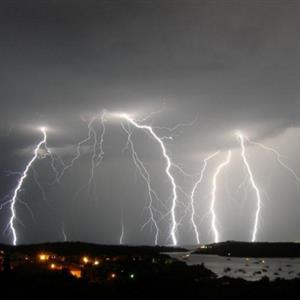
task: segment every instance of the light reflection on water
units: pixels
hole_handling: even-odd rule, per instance
[[[214,255],[204,255],[192,254],[188,256],[186,253],[168,253],[169,256],[173,257],[185,262],[189,265],[195,265],[204,263],[207,268],[211,270],[219,276],[227,276],[235,278],[242,278],[251,281],[258,280],[265,276],[266,276],[271,280],[275,280],[276,278],[293,279],[299,277],[300,279],[300,258],[249,258],[229,257],[225,257]]]

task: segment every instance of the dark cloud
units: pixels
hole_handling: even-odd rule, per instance
[[[165,102],[165,109],[150,120],[154,125],[171,127],[179,123],[187,123],[197,118],[193,126],[180,128],[174,141],[168,141],[168,146],[176,160],[197,173],[193,159],[200,163],[204,153],[220,149],[224,150],[238,146],[232,132],[237,129],[243,130],[254,138],[260,140],[279,137],[288,130],[299,126],[300,117],[299,84],[300,68],[299,61],[299,20],[300,4],[295,1],[274,0],[246,1],[117,1],[81,1],[77,0],[43,1],[32,0],[28,1],[1,1],[0,18],[0,53],[1,127],[2,169],[21,169],[27,159],[21,153],[36,141],[38,133],[27,128],[44,124],[54,129],[49,138],[49,146],[73,154],[75,150],[68,146],[85,137],[86,127],[81,118],[105,109],[140,113],[144,115],[160,109]],[[106,138],[105,146],[107,161],[101,179],[107,173],[113,174],[99,193],[105,203],[104,199],[120,199],[122,191],[128,193],[123,198],[144,199],[143,186],[136,187],[137,195],[126,190],[131,186],[123,177],[116,179],[114,161],[121,161],[119,167],[124,165],[124,170],[135,176],[130,160],[119,151],[124,145],[126,138],[116,124],[109,124],[112,128]],[[65,183],[67,187],[63,195],[59,189],[49,191],[49,198],[65,197],[68,204],[73,200],[67,190],[73,185],[72,180],[86,181],[75,167],[73,179]],[[87,225],[84,229],[76,231],[74,238],[97,240],[97,226]],[[138,138],[142,140],[139,150],[153,166],[158,159],[158,149],[149,150],[151,145],[145,149],[143,136]],[[132,242],[151,242],[151,236],[141,239],[137,227],[131,224]],[[67,207],[60,207],[60,213],[53,212],[57,219],[66,218],[70,224],[76,223],[68,215]],[[125,186],[119,191],[108,190],[107,184],[116,180]],[[115,242],[113,238],[104,230],[97,241]],[[41,240],[41,231],[37,230],[36,234],[24,233],[28,240]],[[14,185],[14,181],[6,178],[3,182],[3,194]],[[55,236],[56,229],[52,230],[50,217],[44,236]],[[114,233],[119,230],[119,224],[114,226],[105,221],[102,225],[95,220],[95,225],[108,226]],[[116,213],[117,203],[107,205],[109,211]],[[89,160],[85,157],[82,162],[88,172]],[[83,215],[81,222],[85,223],[90,207]],[[33,182],[27,185],[33,194]],[[296,157],[291,165],[299,165]],[[168,191],[160,188],[166,198]],[[299,198],[291,192],[291,199]],[[88,228],[94,228],[95,232],[91,234]],[[167,131],[159,130],[163,136]],[[161,181],[166,179],[160,174]],[[271,234],[264,239],[275,236]]]

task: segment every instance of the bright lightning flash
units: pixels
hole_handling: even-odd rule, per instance
[[[212,218],[211,221],[211,227],[214,234],[214,242],[217,243],[219,242],[219,233],[217,227],[217,219],[215,211],[216,194],[217,190],[217,180],[218,176],[224,167],[228,165],[230,163],[231,159],[231,151],[228,151],[227,157],[225,161],[223,162],[218,166],[216,171],[213,176],[212,186],[211,201],[210,210]]]
[[[132,133],[130,129],[131,128],[124,127],[126,126],[122,123],[121,125],[124,131],[126,132],[127,136],[127,143],[126,148],[130,147],[133,162],[139,172],[141,176],[144,180],[147,186],[149,202],[147,208],[149,212],[149,220],[144,224],[142,228],[143,228],[149,223],[155,227],[155,246],[158,243],[159,229],[158,225],[155,219],[154,212],[153,201],[154,203],[154,197],[158,200],[159,200],[157,195],[155,191],[153,189],[151,183],[150,175],[145,166],[141,160],[138,156],[136,151],[135,150],[133,142],[131,138]],[[124,224],[122,222],[122,231],[120,239],[120,244],[123,239],[123,226]]]
[[[217,152],[213,154],[204,159],[203,167],[202,167],[199,179],[197,181],[194,185],[191,194],[191,207],[192,209],[191,220],[195,234],[197,244],[200,244],[200,240],[199,235],[198,228],[196,224],[195,217],[196,217],[195,206],[195,194],[197,189],[201,183],[203,179],[205,171],[207,167],[208,161],[217,155],[220,152]]]
[[[28,173],[31,167],[39,155],[39,151],[42,145],[45,145],[46,143],[47,138],[46,127],[41,127],[40,129],[43,135],[43,139],[37,144],[34,150],[34,155],[27,165],[26,166],[19,180],[18,184],[13,193],[12,197],[10,201],[11,205],[10,204],[11,217],[8,224],[13,236],[13,245],[16,245],[18,240],[17,233],[15,228],[16,212],[15,208],[17,200],[18,194],[21,190],[24,182],[28,175]]]
[[[171,160],[168,154],[164,143],[160,137],[156,134],[151,126],[147,125],[141,125],[139,124],[133,119],[128,115],[123,113],[114,113],[116,114],[112,114],[112,116],[126,120],[129,123],[135,127],[139,129],[147,131],[154,139],[159,145],[161,149],[163,157],[165,158],[166,164],[165,172],[170,181],[170,182],[172,186],[172,203],[170,211],[172,221],[170,233],[172,239],[172,243],[175,247],[178,244],[176,234],[177,227],[176,216],[175,211],[178,197],[177,194],[177,188],[175,180],[171,172],[171,169],[173,165]]]
[[[247,172],[249,176],[250,182],[255,192],[257,201],[257,205],[255,215],[253,232],[252,233],[252,237],[251,241],[254,242],[256,241],[257,235],[258,226],[261,208],[261,194],[259,189],[254,179],[254,176],[249,163],[247,159],[245,145],[245,139],[244,135],[240,132],[235,133],[240,141],[241,149],[241,154],[245,167],[246,165]]]

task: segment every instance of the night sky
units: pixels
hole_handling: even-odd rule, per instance
[[[220,154],[209,162],[203,181],[196,192],[196,218],[202,243],[213,242],[209,211],[213,174],[220,163],[224,161],[228,150],[232,150],[232,162],[219,174],[216,209],[221,240],[250,240],[256,204],[255,194],[248,179],[235,131],[239,130],[253,140],[274,148],[282,154],[282,161],[300,175],[300,84],[300,2],[291,0],[219,0],[157,0],[141,1],[102,0],[30,0],[24,1],[2,0],[0,6],[0,97],[1,101],[0,136],[0,196],[4,197],[17,186],[18,176],[7,171],[21,172],[32,157],[33,148],[41,139],[40,126],[47,126],[48,147],[68,164],[76,154],[76,144],[88,136],[88,123],[92,117],[104,110],[128,113],[137,120],[157,111],[144,124],[163,127],[173,127],[179,124],[189,124],[171,132],[162,128],[154,129],[160,137],[173,136],[163,140],[172,160],[195,178],[185,176],[173,167],[172,172],[177,183],[184,192],[178,191],[177,221],[182,220],[177,229],[178,244],[190,245],[195,243],[188,197],[203,165],[203,159],[219,150]],[[66,173],[60,183],[52,183],[55,177],[49,156],[37,160],[23,185],[16,207],[18,219],[15,223],[20,243],[26,243],[63,240],[63,228],[69,240],[118,244],[123,224],[125,244],[154,244],[154,228],[149,224],[141,229],[149,217],[147,191],[147,186],[135,168],[130,151],[125,149],[127,137],[119,121],[107,118],[103,148],[105,153],[102,163],[95,171],[95,184],[90,194],[86,188],[91,171],[92,144],[88,142],[82,148],[82,155]],[[260,216],[257,241],[300,241],[300,192],[296,178],[278,163],[274,154],[259,147],[247,144],[246,151],[256,182],[260,189],[263,203]],[[153,186],[163,203],[156,208],[170,207],[171,185],[164,171],[166,164],[158,145],[146,132],[132,128],[135,149],[149,172]],[[11,232],[4,229],[10,217],[9,205],[4,205],[0,213],[0,242],[11,243]],[[170,244],[170,215],[163,217],[156,213],[160,231],[159,244]]]

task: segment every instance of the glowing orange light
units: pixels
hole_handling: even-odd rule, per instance
[[[70,274],[73,276],[77,278],[81,278],[81,271],[79,270],[70,270]]]
[[[43,261],[49,260],[48,259],[49,256],[44,254],[40,254],[39,257],[40,260]]]
[[[85,256],[85,257],[82,258],[83,261],[86,265],[89,261],[89,258]]]

